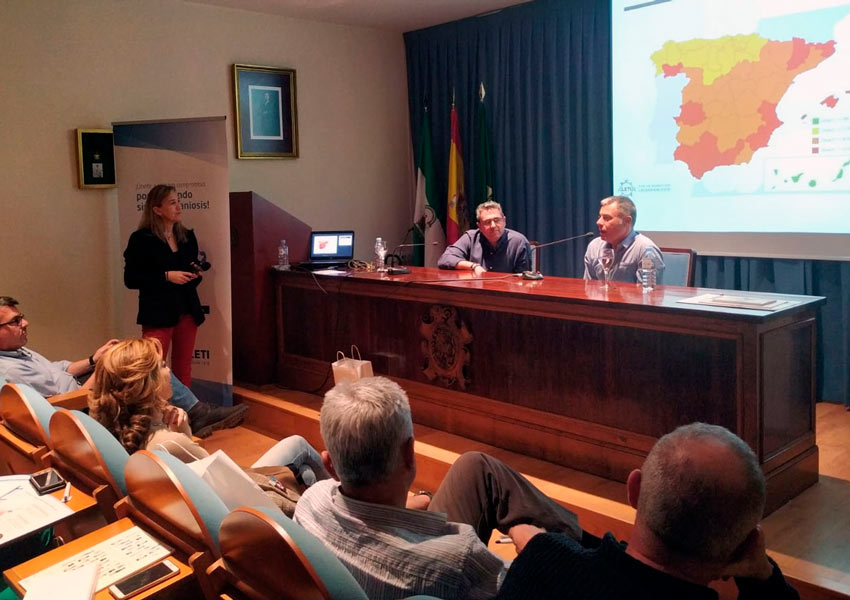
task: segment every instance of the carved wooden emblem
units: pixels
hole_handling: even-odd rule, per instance
[[[444,387],[451,387],[456,384],[460,389],[465,389],[470,380],[463,371],[470,361],[470,353],[468,346],[472,340],[472,336],[466,326],[460,319],[454,306],[435,305],[430,307],[429,313],[421,318],[420,331],[423,337],[421,344],[424,361],[423,372],[428,380]]]

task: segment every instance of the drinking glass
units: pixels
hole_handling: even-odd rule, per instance
[[[610,276],[612,267],[614,262],[614,252],[612,248],[604,248],[600,254],[599,260],[603,269],[604,277],[604,282],[600,289],[609,289]]]

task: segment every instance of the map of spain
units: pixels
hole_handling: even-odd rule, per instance
[[[650,57],[656,67],[656,76],[671,77],[683,74],[689,79],[682,91],[681,112],[675,119],[678,126],[677,141],[674,158],[685,163],[693,177],[698,179],[716,167],[748,163],[756,150],[767,145],[773,132],[782,124],[776,113],[777,103],[785,94],[797,75],[816,67],[835,52],[835,42],[811,43],[796,37],[789,41],[775,41],[753,34],[729,36],[713,39],[696,39],[683,42],[668,41]]]

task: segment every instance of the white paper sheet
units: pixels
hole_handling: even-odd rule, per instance
[[[95,590],[99,591],[121,579],[157,562],[171,554],[171,549],[159,542],[139,527],[134,526],[61,562],[22,580],[20,584],[28,591],[37,579],[75,571],[92,564],[99,564],[100,571]]]
[[[766,311],[774,311],[791,306],[798,303],[793,301],[756,296],[721,294],[704,294],[677,301],[681,303],[715,306]]]
[[[29,482],[29,475],[17,475],[0,478],[0,546],[11,541],[44,528],[74,513],[66,504],[49,495],[39,496],[35,490]]]
[[[30,582],[23,600],[55,600],[60,597],[64,600],[91,600],[96,592],[95,587],[98,577],[100,568],[99,564],[90,564],[74,571],[33,578]]]

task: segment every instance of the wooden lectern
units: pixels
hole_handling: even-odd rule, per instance
[[[277,262],[277,249],[281,239],[286,239],[290,252],[290,262],[297,263],[307,259],[311,227],[281,208],[251,191],[230,193],[231,247],[231,272],[233,339],[233,372],[235,380],[260,385],[275,382],[276,347],[275,338],[275,297],[271,269]]]

